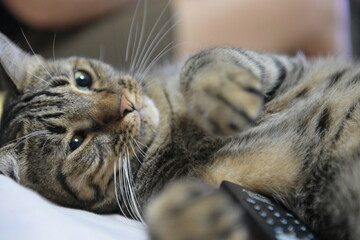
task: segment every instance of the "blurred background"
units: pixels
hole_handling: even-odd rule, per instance
[[[210,47],[221,45],[292,54],[300,50],[310,57],[321,55],[337,55],[356,58],[360,56],[359,42],[360,0],[220,0],[98,0],[0,0],[0,30],[24,49],[30,52],[30,45],[35,53],[51,58],[78,55],[101,59],[117,67],[125,67],[130,61],[131,55],[139,57],[142,49],[150,49],[148,63],[161,55],[165,61],[175,58],[181,58]],[[126,50],[129,56],[126,63]]]
[[[333,55],[357,59],[360,55],[360,0],[209,0],[67,0],[0,0],[0,31],[26,51],[36,53],[52,59],[74,55],[89,57],[102,60],[118,68],[127,68],[132,62],[150,68],[158,61],[165,62],[185,58],[199,51],[216,46],[230,46],[272,52],[291,54],[301,51],[310,57]]]

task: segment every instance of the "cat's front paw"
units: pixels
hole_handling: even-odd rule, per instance
[[[180,182],[171,185],[156,199],[150,204],[147,210],[147,221],[150,234],[153,239],[162,240],[213,240],[217,239],[230,240],[240,240],[247,239],[247,231],[242,223],[242,213],[228,197],[214,188],[199,182]]]
[[[220,135],[232,135],[240,132],[254,125],[259,117],[263,109],[263,95],[261,92],[261,82],[252,74],[248,70],[230,62],[216,61],[210,61],[196,69],[193,69],[188,76],[183,76],[184,88],[188,111],[189,116],[201,127],[209,133]],[[201,62],[201,59],[196,60]]]

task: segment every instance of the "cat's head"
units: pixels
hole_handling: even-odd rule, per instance
[[[139,83],[130,76],[122,74],[105,64],[95,60],[74,57],[60,60],[45,60],[40,56],[26,54],[4,36],[0,34],[0,58],[2,66],[16,88],[17,95],[9,104],[2,119],[2,147],[0,151],[0,172],[37,191],[54,202],[67,206],[86,209],[98,212],[111,212],[117,209],[115,190],[115,182],[124,181],[128,186],[132,181],[126,182],[126,175],[137,170],[141,158],[141,148],[151,143],[159,118],[158,112],[152,101],[145,95]],[[114,174],[118,180],[114,182]]]

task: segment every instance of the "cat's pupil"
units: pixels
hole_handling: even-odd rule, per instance
[[[92,80],[91,75],[87,72],[83,70],[75,70],[74,75],[74,76],[77,86],[80,90],[88,90],[90,89],[92,84]]]
[[[85,137],[83,135],[77,134],[78,135],[74,135],[71,140],[69,144],[70,148],[71,151],[75,151],[78,147],[80,147],[83,142]]]

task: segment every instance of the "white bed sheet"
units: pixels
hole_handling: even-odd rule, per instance
[[[0,174],[0,239],[3,240],[59,240],[79,240],[83,239],[90,240],[112,240],[116,239],[143,240],[147,239],[144,226],[138,222],[127,219],[118,215],[99,215],[85,211],[61,207],[54,204],[41,197],[37,193],[18,184],[12,180]]]

